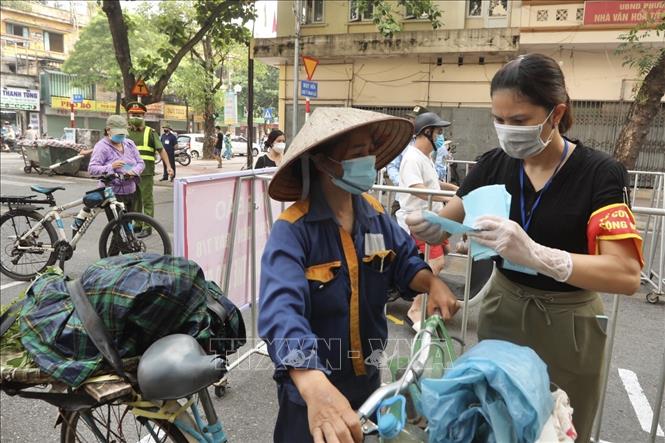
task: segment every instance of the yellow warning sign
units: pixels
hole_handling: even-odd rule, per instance
[[[310,80],[311,81],[317,66],[318,66],[319,62],[318,60],[311,57],[303,56],[302,58],[305,70],[308,80]]]
[[[140,80],[137,80],[133,87],[131,91],[131,94],[135,96],[148,96],[150,93],[148,88],[144,81],[142,79],[138,79]]]

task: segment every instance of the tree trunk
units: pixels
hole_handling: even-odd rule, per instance
[[[210,77],[206,76],[207,81],[204,94],[204,131],[205,139],[203,147],[203,155],[204,159],[208,159],[212,158],[213,149],[216,142],[215,135],[215,113],[214,92],[212,83],[214,80],[214,76]],[[205,37],[202,41],[203,51],[203,63],[206,74],[214,73],[213,60],[213,51],[211,42],[209,38]]]
[[[132,96],[131,91],[136,81],[133,69],[128,39],[128,29],[124,20],[119,0],[104,0],[102,8],[108,19],[116,56],[122,75],[125,94],[125,100]],[[206,34],[214,24],[222,9],[227,6],[225,2],[221,2],[200,25],[199,29],[189,41],[183,45],[169,62],[164,71],[151,89],[151,94],[141,99],[144,105],[161,101],[163,93],[173,73],[182,59]]]
[[[665,94],[665,51],[661,51],[660,56],[645,78],[629,111],[627,121],[620,133],[614,151],[614,157],[628,169],[634,169],[639,152],[648,134],[653,118],[657,114],[661,99]]]
[[[130,49],[128,38],[128,29],[118,0],[104,0],[102,8],[107,17],[113,42],[115,55],[122,74],[124,91],[126,101],[131,95],[131,91],[136,80],[133,73]]]

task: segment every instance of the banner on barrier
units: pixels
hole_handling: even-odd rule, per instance
[[[260,269],[260,260],[272,220],[278,216],[282,209],[282,203],[267,199],[267,181],[254,178],[255,173],[271,173],[274,168],[264,170],[214,174],[176,179],[174,189],[174,232],[175,254],[186,257],[194,261],[202,268],[207,279],[217,282],[223,290],[227,272],[229,284],[227,296],[238,306],[247,306],[251,301],[251,251],[255,247],[257,292]],[[255,194],[254,201],[255,221],[254,244],[252,238],[250,197],[253,184]],[[266,201],[270,201],[270,209],[266,205]]]

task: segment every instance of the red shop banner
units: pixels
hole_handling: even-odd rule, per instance
[[[665,1],[661,0],[652,0],[630,1],[625,0],[617,1],[592,1],[585,1],[584,21],[584,25],[616,25],[620,24],[635,25],[651,20],[661,20],[665,12]]]

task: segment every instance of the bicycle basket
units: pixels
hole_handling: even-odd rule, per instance
[[[86,192],[83,198],[83,202],[85,206],[91,209],[94,208],[99,207],[105,199],[104,188],[105,187],[101,187],[91,191]]]

